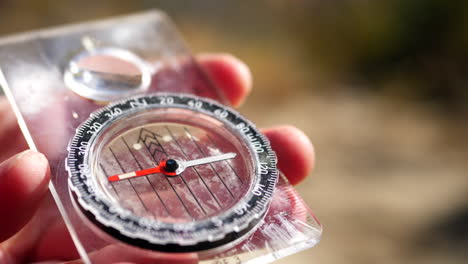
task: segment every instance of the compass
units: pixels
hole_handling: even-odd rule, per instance
[[[235,241],[256,228],[261,222],[269,207],[278,177],[275,153],[271,150],[268,140],[247,120],[232,109],[212,100],[186,94],[158,93],[133,97],[110,104],[96,111],[78,128],[68,147],[67,168],[72,199],[75,206],[84,218],[114,238],[139,247],[167,252],[189,252],[207,250]]]

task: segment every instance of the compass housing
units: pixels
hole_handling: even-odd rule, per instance
[[[269,207],[278,178],[275,153],[271,149],[269,142],[255,127],[252,123],[232,109],[212,100],[184,94],[157,93],[151,95],[137,96],[111,104],[93,113],[78,129],[68,148],[67,167],[69,174],[69,185],[75,205],[84,216],[98,227],[115,238],[140,247],[167,252],[189,252],[205,250],[218,247],[233,241],[253,230],[262,220]],[[225,141],[237,141],[237,148],[244,160],[243,164],[248,171],[245,178],[247,182],[242,185],[242,190],[232,204],[204,217],[183,221],[168,221],[162,218],[145,216],[113,199],[112,195],[108,195],[102,186],[102,182],[98,176],[96,161],[100,159],[99,154],[102,150],[102,146],[116,138],[113,131],[117,131],[118,124],[126,122],[136,126],[141,125],[140,116],[163,115],[183,111],[187,117],[179,122],[185,123],[189,119],[196,123],[199,116],[217,122],[222,129],[217,135],[225,136]],[[186,184],[190,191],[190,184]]]

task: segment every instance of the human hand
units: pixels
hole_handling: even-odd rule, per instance
[[[0,155],[0,209],[3,217],[0,218],[0,263],[18,263],[44,261],[57,263],[79,258],[68,232],[56,209],[55,203],[48,192],[49,172],[48,162],[42,154],[31,151],[25,151],[7,160],[5,159],[27,148],[26,144],[19,130],[16,120],[5,99],[0,100],[0,143],[2,147]],[[291,183],[297,184],[309,174],[314,164],[314,150],[308,139],[299,129],[286,125],[263,129],[278,157],[278,166],[285,174]],[[245,100],[251,89],[252,79],[249,69],[241,62],[230,55],[210,54],[198,55],[198,61],[213,80],[217,86],[223,89],[232,106],[237,107]],[[93,259],[97,263],[111,263],[122,260],[121,256],[117,259],[112,259],[115,255],[115,248],[109,247],[94,253]],[[180,261],[186,263],[196,262],[191,254],[163,254],[160,262]],[[129,261],[139,263],[148,262],[148,257],[140,256],[128,256]],[[286,164],[295,164],[294,173],[287,169]],[[71,263],[81,263],[77,260]]]

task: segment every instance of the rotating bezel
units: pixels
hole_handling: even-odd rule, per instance
[[[269,142],[251,123],[234,110],[209,99],[183,94],[158,93],[150,95],[137,96],[111,104],[96,111],[78,128],[74,137],[69,144],[66,166],[69,176],[69,186],[78,208],[89,219],[107,233],[130,244],[159,251],[174,252],[189,252],[209,249],[223,245],[236,239],[253,229],[263,218],[268,209],[278,178],[275,153],[271,149]],[[161,222],[156,220],[137,216],[128,210],[116,205],[107,198],[98,192],[93,184],[89,158],[95,141],[111,124],[141,111],[147,111],[156,108],[178,108],[187,109],[207,115],[219,120],[223,125],[243,139],[254,160],[255,168],[253,180],[245,197],[227,211],[204,220],[182,224]]]

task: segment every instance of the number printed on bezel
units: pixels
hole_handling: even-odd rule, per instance
[[[271,150],[268,140],[257,130],[253,124],[231,109],[211,100],[190,95],[158,93],[153,95],[137,96],[111,104],[93,113],[78,129],[69,146],[67,165],[71,190],[77,206],[84,216],[113,237],[141,247],[170,252],[186,252],[204,250],[224,245],[253,230],[262,220],[269,206],[278,177],[275,153]]]

